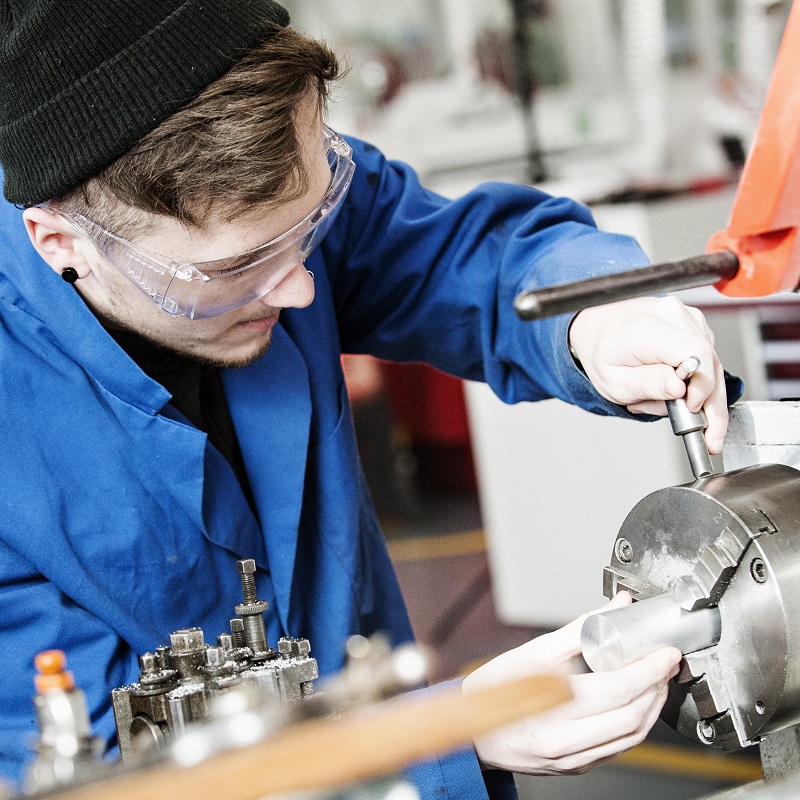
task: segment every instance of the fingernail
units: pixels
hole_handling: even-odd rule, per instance
[[[670,648],[670,655],[667,663],[670,670],[674,670],[673,675],[679,671],[680,665],[683,657],[682,653],[678,650],[674,648]]]

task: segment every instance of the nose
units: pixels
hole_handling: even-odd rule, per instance
[[[278,284],[259,300],[263,303],[273,308],[304,308],[312,302],[315,293],[313,277],[306,269],[303,262],[297,262]]]

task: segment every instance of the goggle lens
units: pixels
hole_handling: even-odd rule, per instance
[[[296,264],[303,262],[324,238],[336,217],[352,180],[355,167],[350,146],[335,132],[325,127],[326,153],[331,171],[331,182],[324,197],[311,213],[284,234],[253,250],[235,257],[197,264],[183,264],[144,249],[114,234],[80,214],[64,214],[68,220],[91,239],[103,255],[155,303],[170,315],[187,317],[191,319],[217,316],[245,305],[264,296],[282,281]]]

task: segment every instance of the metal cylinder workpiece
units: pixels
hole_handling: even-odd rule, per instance
[[[635,602],[627,606],[591,615],[584,621],[581,632],[581,646],[584,660],[594,672],[617,669],[665,646],[677,647],[684,655],[717,644],[721,634],[721,618],[719,608],[709,607],[689,612],[681,607],[670,592]]]

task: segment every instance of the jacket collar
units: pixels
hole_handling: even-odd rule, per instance
[[[273,329],[272,345],[265,355],[251,367],[223,372],[222,378],[252,489],[267,548],[267,557],[274,586],[278,611],[284,630],[291,632],[290,603],[304,486],[312,406],[308,366],[302,354],[279,322]]]
[[[0,271],[0,300],[40,322],[42,334],[78,363],[91,366],[91,375],[107,390],[120,399],[151,415],[157,413],[169,399],[168,392],[144,374],[121,350],[101,325],[73,287],[63,281],[38,254],[29,241],[22,218],[22,211],[5,201],[0,201],[0,251],[3,255]]]

